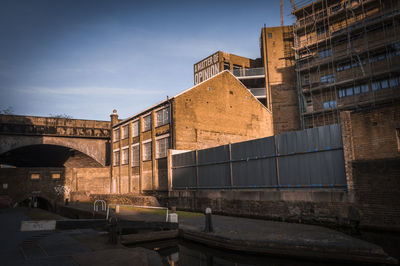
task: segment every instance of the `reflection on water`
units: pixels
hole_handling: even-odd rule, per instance
[[[184,266],[213,266],[217,265],[226,266],[275,265],[297,265],[302,266],[309,265],[313,266],[322,265],[372,265],[370,264],[361,264],[337,262],[314,261],[297,259],[288,259],[284,257],[274,257],[262,256],[251,254],[237,253],[229,251],[212,248],[199,244],[193,242],[180,240],[171,240],[169,241],[155,242],[139,245],[142,247],[154,250],[158,252],[161,255],[164,265],[177,266],[177,265]]]

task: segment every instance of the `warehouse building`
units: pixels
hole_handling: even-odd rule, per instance
[[[254,96],[273,113],[274,134],[278,134],[287,131],[291,131],[300,129],[300,123],[298,101],[296,86],[296,77],[294,69],[295,63],[293,49],[293,30],[292,26],[284,26],[280,27],[266,27],[262,28],[259,41],[261,58],[253,59],[219,51],[194,64],[194,84],[204,81],[222,71],[228,70],[243,83]]]
[[[119,121],[117,113],[111,114],[112,128],[112,149],[113,153],[111,170],[112,174],[111,193],[130,193],[152,191],[166,191],[168,187],[167,162],[167,149],[188,150],[199,149],[273,135],[273,122],[271,112],[254,97],[239,80],[228,71],[224,71],[171,98],[165,100],[123,121]]]

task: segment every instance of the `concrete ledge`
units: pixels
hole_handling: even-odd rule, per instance
[[[150,232],[135,234],[124,235],[120,236],[121,245],[122,244],[127,245],[131,244],[135,244],[145,242],[157,241],[178,238],[179,234],[179,230],[170,230],[166,231],[162,231]]]
[[[294,243],[290,245],[284,243],[272,242],[264,242],[245,240],[234,240],[216,235],[202,232],[187,230],[182,230],[181,234],[183,238],[210,246],[236,251],[256,253],[280,256],[286,256],[324,261],[357,262],[361,262],[387,264],[395,265],[399,263],[396,259],[389,256],[379,247],[376,249],[365,250],[355,249],[349,249],[346,247],[337,247],[316,245],[308,246],[302,245],[298,243]]]
[[[82,229],[92,228],[93,229],[102,229],[104,230],[107,226],[107,220],[103,219],[72,219],[70,220],[60,220],[56,221],[56,229],[61,230]]]

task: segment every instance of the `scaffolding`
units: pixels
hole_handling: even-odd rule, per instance
[[[396,0],[318,0],[313,2],[307,1],[297,2],[292,13],[297,18],[293,28],[297,83],[302,128],[307,128],[326,125],[340,122],[340,110],[356,110],[382,105],[392,104],[400,99],[400,1]]]

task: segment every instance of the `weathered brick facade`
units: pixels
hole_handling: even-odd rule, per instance
[[[385,107],[381,107],[363,111],[343,112],[341,114],[343,141],[346,164],[346,173],[349,191],[354,197],[355,204],[360,211],[362,225],[392,228],[400,228],[400,208],[398,204],[400,198],[398,194],[400,190],[400,160],[399,141],[398,131],[400,127],[400,103]]]
[[[83,201],[87,201],[90,194],[97,194],[108,193],[110,189],[110,167],[92,168],[63,168],[41,167],[29,168],[19,167],[17,168],[2,168],[0,172],[0,194],[10,195],[14,202],[20,202],[32,196],[42,198],[53,204],[58,201],[62,202],[67,198],[74,201],[78,200]],[[38,179],[32,179],[31,174],[38,174]],[[52,174],[59,174],[58,178],[53,178]],[[7,184],[6,189],[4,184]]]
[[[121,122],[113,126],[113,133],[112,141],[113,145],[112,188],[112,193],[135,193],[145,191],[168,191],[167,149],[189,150],[210,147],[273,135],[272,115],[229,71],[225,71],[179,94]],[[165,119],[165,123],[160,123],[159,118]],[[161,156],[160,149],[164,152]],[[168,116],[163,118],[164,113]]]

